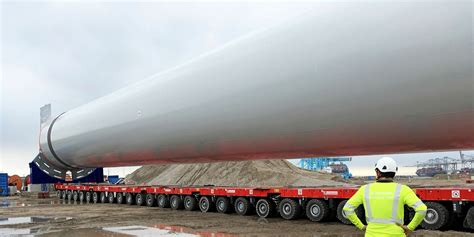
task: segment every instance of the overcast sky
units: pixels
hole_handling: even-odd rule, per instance
[[[174,3],[160,2],[138,3],[125,2],[113,3],[71,2],[67,3],[51,2],[28,2],[18,3],[2,1],[1,6],[1,121],[0,172],[24,175],[29,173],[28,164],[38,152],[39,107],[52,102],[53,115],[66,111],[163,70],[182,63],[223,44],[253,31],[270,26],[302,14],[318,4],[309,2],[291,3]],[[395,155],[401,166],[413,165],[419,160],[448,156],[458,158],[459,152],[431,153]],[[382,156],[355,157],[349,166],[354,174],[371,174],[375,160]],[[132,169],[117,168],[105,171],[122,175]],[[414,168],[401,168],[403,173],[414,173]],[[472,155],[474,151],[466,151]]]

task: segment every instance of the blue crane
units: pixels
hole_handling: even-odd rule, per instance
[[[352,175],[349,171],[346,164],[343,164],[343,162],[348,162],[352,160],[352,157],[319,157],[315,158],[302,158],[299,163],[301,168],[314,171],[319,171],[327,169],[331,169],[331,172],[334,173],[340,174],[344,179],[348,179],[352,177]],[[335,163],[339,161],[339,164]]]

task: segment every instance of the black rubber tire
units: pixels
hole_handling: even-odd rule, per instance
[[[176,210],[180,210],[184,208],[184,206],[183,201],[181,197],[177,195],[172,195],[170,198],[170,205],[171,209]]]
[[[285,198],[280,202],[279,207],[280,216],[284,219],[287,220],[291,220],[296,219],[300,217],[302,212],[302,208],[298,201],[289,198]]]
[[[67,192],[67,200],[70,201],[72,200],[72,191],[70,190],[68,191]]]
[[[108,199],[108,203],[112,203],[111,204],[115,202],[114,193],[113,192],[109,192],[107,197]]]
[[[124,204],[125,202],[124,203],[125,199],[124,196],[122,192],[118,192],[116,195],[117,204]]]
[[[72,198],[75,202],[79,201],[78,192],[77,191],[73,191]]]
[[[225,197],[219,197],[216,201],[215,203],[217,212],[222,213],[228,213],[232,210],[229,198]]]
[[[67,199],[67,194],[66,190],[62,190],[61,193],[61,199],[65,199],[63,200]]]
[[[367,225],[365,214],[365,210],[363,205],[360,205],[355,211],[356,214],[361,221],[364,225]]]
[[[100,195],[100,203],[107,203],[108,201],[108,200],[107,196],[105,192],[101,192]]]
[[[156,206],[156,200],[154,195],[152,194],[147,194],[146,197],[146,204],[148,207],[152,207]]]
[[[86,203],[92,203],[92,192],[88,191],[90,192],[86,192],[85,195]]]
[[[236,199],[234,203],[234,209],[236,213],[243,216],[252,214],[253,210],[252,206],[250,202],[247,198],[241,197],[240,197]]]
[[[137,193],[135,196],[135,202],[137,206],[143,206],[145,203],[145,194],[141,193]]]
[[[215,205],[212,201],[211,197],[206,196],[202,196],[199,201],[199,208],[203,213],[207,212],[211,212],[214,211]]]
[[[60,194],[62,194],[61,191],[62,190],[57,190],[56,192],[56,196],[60,199],[62,199],[62,195]]]
[[[165,195],[161,194],[160,194],[157,199],[158,206],[162,208],[170,208],[170,204],[169,197]]]
[[[346,218],[344,211],[343,213],[343,208],[347,201],[348,200],[343,200],[338,204],[336,217],[337,217],[338,220],[344,224],[348,225],[352,224],[350,220]]]
[[[99,194],[98,192],[93,192],[92,195],[92,202],[95,204],[99,203],[100,199]]]
[[[466,216],[464,220],[463,225],[466,228],[468,228],[472,230],[474,229],[474,206],[471,206],[467,212]]]
[[[130,193],[126,193],[125,197],[125,201],[127,205],[134,205],[135,203],[135,201],[134,194]]]
[[[424,229],[433,230],[439,230],[444,228],[448,224],[450,217],[448,209],[443,205],[439,203],[435,202],[427,202],[425,203],[428,209],[425,217],[421,225]]]
[[[267,218],[275,216],[276,212],[276,207],[275,203],[271,200],[267,199],[263,198],[265,199],[261,199],[256,203],[256,207],[255,209],[258,216],[263,218]]]
[[[190,211],[194,211],[198,209],[198,204],[196,198],[193,196],[186,196],[184,199],[184,206],[185,210]]]
[[[78,195],[79,197],[79,202],[83,203],[84,201],[85,203],[85,193],[82,191],[80,191]]]
[[[348,220],[345,216],[345,213],[343,212],[343,208],[347,200],[342,200],[337,207],[336,214],[336,218],[341,222],[344,224],[350,225],[352,224],[349,219]],[[355,211],[356,214],[361,221],[362,223],[366,224],[365,215],[365,211],[363,206],[361,204]]]
[[[306,208],[306,216],[312,221],[316,222],[325,221],[329,217],[330,211],[329,206],[327,202],[319,199],[312,199],[307,203]]]
[[[404,225],[408,225],[411,221],[413,218],[415,213],[413,209],[412,208],[405,205],[404,208]]]

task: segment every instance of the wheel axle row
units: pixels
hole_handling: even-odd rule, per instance
[[[319,199],[309,199],[281,198],[277,196],[264,198],[248,197],[204,196],[196,194],[188,195],[172,195],[144,193],[112,192],[77,191],[67,190],[58,190],[58,195],[61,199],[65,199],[88,203],[113,203],[153,207],[170,208],[174,210],[180,210],[210,212],[216,211],[220,213],[229,213],[234,212],[240,215],[248,215],[256,213],[260,217],[264,218],[280,216],[284,219],[289,220],[295,219],[305,216],[311,221],[318,222],[336,219],[345,224],[351,224],[343,212],[343,207],[347,201],[342,199],[333,199],[329,200]],[[436,230],[449,228],[454,224],[464,219],[463,226],[470,229],[474,228],[474,206],[464,208],[464,211],[457,215],[449,208],[449,204],[444,204],[436,202],[425,202],[428,207],[427,215],[421,225],[425,229]],[[364,208],[361,206],[356,209],[356,213],[361,220],[365,223],[365,217]],[[413,210],[406,208],[405,217],[406,224],[413,218],[414,214]]]
[[[284,198],[280,200],[277,198],[262,198],[258,199],[245,197],[235,197],[187,195],[174,195],[137,193],[105,192],[83,191],[58,190],[58,196],[62,199],[73,200],[78,202],[93,203],[113,203],[153,207],[170,208],[174,210],[179,210],[183,209],[189,211],[199,210],[202,212],[211,212],[216,211],[220,213],[229,213],[234,212],[240,215],[250,215],[255,213],[260,217],[267,218],[279,215],[286,220],[296,219],[305,216],[312,221],[318,222],[328,220],[335,217],[343,223],[350,224],[349,220],[343,215],[342,208],[346,201],[342,199],[336,206],[334,212],[330,207],[328,201],[317,199],[311,199],[303,203],[299,199]],[[336,211],[336,215],[330,215]],[[363,211],[361,216],[363,218]]]

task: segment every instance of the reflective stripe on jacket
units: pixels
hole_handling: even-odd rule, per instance
[[[404,215],[404,204],[414,209],[416,213],[414,218],[408,225],[409,229],[414,230],[422,221],[426,213],[427,207],[408,186],[391,182],[377,182],[363,186],[348,200],[343,209],[348,219],[360,229],[364,226],[357,216],[354,210],[363,203],[367,222],[366,236],[388,236],[392,237],[405,236],[403,229],[398,225],[403,225]]]

